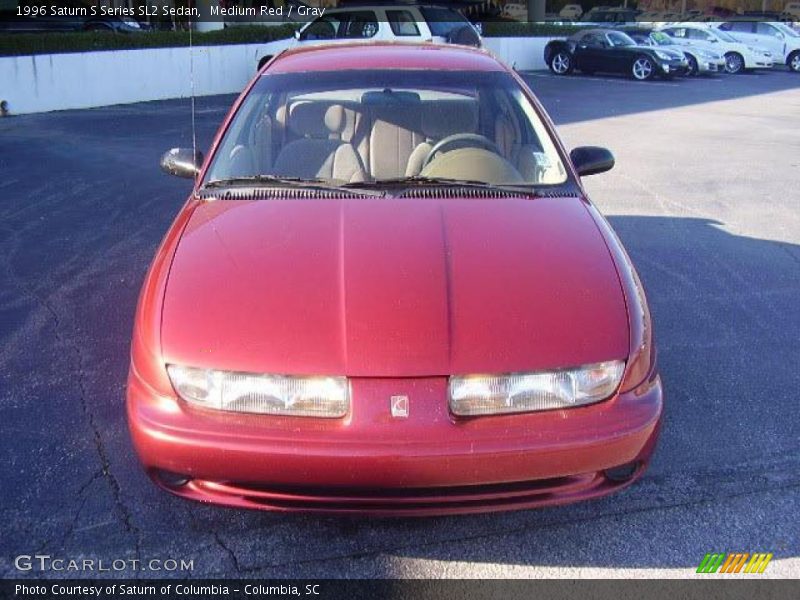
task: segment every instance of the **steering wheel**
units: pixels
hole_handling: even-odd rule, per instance
[[[495,143],[482,135],[470,133],[459,133],[444,137],[433,146],[423,161],[422,165],[422,169],[428,166],[432,161],[436,154],[446,151],[445,148],[449,151],[463,147],[480,147],[501,156],[501,152]]]

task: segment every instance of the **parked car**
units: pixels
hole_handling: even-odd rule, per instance
[[[37,0],[11,0],[0,5],[0,33],[28,33],[68,31],[99,31],[119,33],[137,33],[151,29],[146,25],[129,16],[104,15],[95,9],[96,14],[92,14],[92,5],[82,0],[60,0],[58,4],[47,4]],[[64,14],[54,13],[55,8],[64,9]]]
[[[572,20],[576,20],[580,18],[583,14],[583,10],[580,4],[566,4],[559,12],[559,16],[563,19]]]
[[[793,72],[800,73],[800,35],[796,31],[780,22],[744,21],[736,21],[721,22],[716,26],[721,30],[726,32],[734,38],[749,45],[765,48],[770,51],[776,62],[787,65]]]
[[[726,59],[726,72],[733,74],[742,73],[749,69],[768,68],[773,67],[773,57],[769,51],[743,43],[730,36],[727,32],[699,23],[682,23],[665,27],[661,30],[673,37],[683,45],[717,49]]]
[[[786,20],[790,20],[796,22],[800,21],[800,2],[792,1],[785,4],[782,14]]]
[[[691,76],[701,74],[724,72],[726,63],[724,56],[710,48],[705,48],[698,46],[687,46],[679,44],[676,39],[663,32],[649,28],[626,28],[620,29],[632,38],[638,44],[670,49],[683,53],[688,62],[686,75]]]
[[[387,4],[347,8],[327,9],[324,15],[310,22],[297,31],[293,40],[281,40],[268,43],[258,49],[256,59],[260,70],[270,59],[286,48],[324,44],[346,44],[356,42],[370,43],[382,41],[397,41],[410,42],[421,41],[476,46],[482,45],[480,35],[476,28],[458,11],[443,6],[418,6],[399,4]]]
[[[501,15],[505,18],[524,22],[528,20],[528,10],[527,5],[516,3],[508,3],[503,6]]]
[[[626,23],[635,22],[639,12],[633,9],[600,7],[596,7],[581,15],[580,22],[587,24],[596,24],[600,25],[614,23]]]
[[[575,69],[587,74],[598,72],[617,73],[625,73],[637,80],[648,80],[658,76],[666,78],[685,73],[689,65],[682,51],[645,45],[640,45],[623,32],[611,29],[594,28],[577,32],[565,40],[554,40],[545,45],[544,58],[550,69],[555,75],[567,75]]]
[[[163,488],[185,498],[254,509],[407,515],[495,511],[557,504],[602,496],[627,486],[644,472],[656,444],[663,404],[650,316],[641,283],[617,237],[587,196],[580,177],[609,170],[615,161],[607,149],[586,146],[565,152],[540,104],[518,74],[486,52],[469,47],[374,43],[293,49],[278,56],[253,80],[235,104],[205,162],[190,149],[167,152],[161,166],[170,173],[195,178],[194,189],[167,234],[147,274],[136,314],[127,397],[128,422],[136,451],[150,477]]]

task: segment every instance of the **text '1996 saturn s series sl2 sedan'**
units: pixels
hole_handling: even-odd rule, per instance
[[[161,167],[174,174],[196,178],[195,188],[160,246],[145,280],[135,320],[127,400],[129,425],[137,453],[155,483],[182,497],[232,506],[264,509],[402,515],[480,512],[550,505],[597,497],[624,487],[643,473],[655,446],[662,413],[662,387],[656,368],[650,316],[638,275],[609,225],[587,198],[579,177],[608,170],[615,161],[606,149],[584,146],[566,154],[541,106],[521,79],[487,52],[466,47],[394,44],[359,45],[294,49],[271,60],[237,100],[205,159],[188,149],[165,153]]]

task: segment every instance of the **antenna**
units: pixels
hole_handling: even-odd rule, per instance
[[[195,161],[197,156],[196,128],[195,115],[195,91],[194,76],[193,53],[193,34],[192,36],[193,27],[192,18],[190,14],[188,19],[189,29],[189,46],[190,54],[189,58],[190,62],[190,87],[191,109],[191,118],[192,140],[193,157],[192,160]],[[197,179],[199,172],[195,171],[195,184],[197,183]]]

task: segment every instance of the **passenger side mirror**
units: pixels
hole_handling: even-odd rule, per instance
[[[163,171],[171,175],[186,178],[193,178],[199,174],[201,166],[203,162],[203,153],[186,148],[172,148],[163,154],[160,161],[160,166]]]
[[[614,167],[615,160],[611,152],[607,148],[589,146],[574,148],[570,153],[571,160],[576,170],[580,176],[586,176],[605,172]]]

